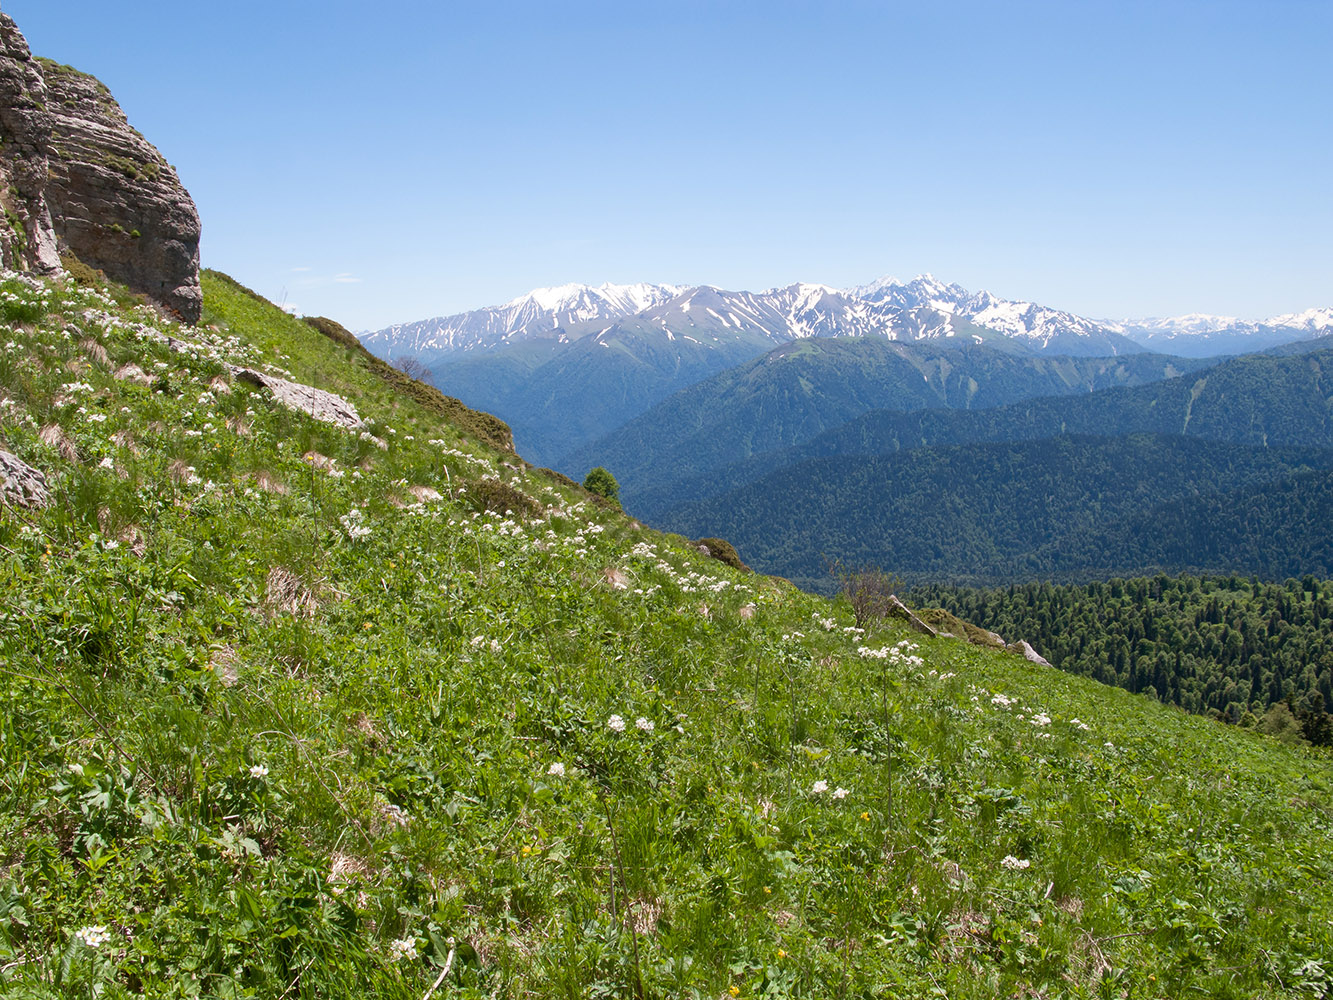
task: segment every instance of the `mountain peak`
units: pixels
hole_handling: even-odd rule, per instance
[[[504,304],[503,308],[519,308],[531,304],[546,312],[556,312],[584,307],[599,302],[610,306],[616,313],[631,314],[672,297],[682,291],[682,286],[660,285],[647,283],[615,284],[607,282],[599,286],[577,283],[573,283],[537,288]]]
[[[1333,308],[1311,308],[1299,313],[1283,314],[1264,321],[1262,325],[1272,327],[1284,327],[1293,328],[1315,332],[1325,332],[1333,330]]]
[[[843,290],[843,294],[857,298],[862,298],[870,296],[884,289],[895,287],[900,287],[903,283],[893,276],[885,275],[866,284],[852,287]]]

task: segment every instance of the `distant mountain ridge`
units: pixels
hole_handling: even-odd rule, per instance
[[[719,483],[712,478],[755,456],[776,455],[874,411],[979,410],[1039,397],[1083,394],[1115,386],[1143,385],[1184,374],[1209,364],[1145,352],[1113,358],[1085,358],[1014,353],[982,345],[952,342],[901,343],[869,338],[807,340],[786,344],[677,392],[611,432],[560,458],[555,467],[573,471],[603,465],[620,480],[625,506],[646,518],[660,513],[675,499],[709,494]]]
[[[1312,308],[1299,313],[1289,313],[1254,322],[1225,317],[1197,314],[1161,319],[1109,321],[1104,325],[1148,348],[1187,357],[1199,357],[1260,351],[1294,341],[1317,338],[1333,334],[1333,308]]]
[[[705,452],[693,463],[673,449],[672,437],[640,442],[639,464],[621,479],[625,508],[654,526],[687,535],[725,536],[751,566],[820,587],[825,557],[888,566],[906,578],[1002,583],[1044,575],[1086,578],[1164,571],[1253,572],[1280,576],[1333,569],[1327,529],[1333,508],[1333,347],[1300,354],[1282,350],[1230,359],[1174,378],[1074,395],[1050,395],[983,409],[873,410],[794,447],[755,454],[723,466]]]
[[[1198,316],[1130,323],[1097,321],[1033,302],[1009,300],[922,275],[905,283],[889,277],[848,290],[804,282],[758,292],[732,291],[705,285],[636,284],[566,285],[535,290],[498,306],[391,327],[361,336],[364,346],[390,363],[412,358],[428,367],[438,388],[511,424],[519,452],[540,465],[559,466],[581,447],[618,429],[673,393],[788,344],[843,339],[938,348],[987,347],[1016,356],[1107,358],[1148,353],[1128,332],[1150,343],[1167,342],[1192,358],[1245,346],[1247,337],[1258,347],[1312,336],[1333,322],[1333,310],[1312,310],[1245,328],[1227,318]]]
[[[1122,320],[1095,320],[1033,302],[1004,299],[986,291],[974,292],[924,273],[905,283],[890,277],[841,291],[822,284],[799,283],[758,292],[732,291],[706,285],[638,284],[566,285],[536,289],[501,305],[393,326],[361,335],[366,347],[388,360],[410,354],[431,365],[455,354],[494,351],[537,339],[565,343],[611,332],[616,325],[633,318],[640,330],[657,329],[669,340],[691,339],[698,343],[740,341],[759,337],[773,345],[810,337],[874,336],[903,341],[968,338],[978,342],[1007,337],[1015,346],[1039,352],[1078,355],[1116,355],[1150,349],[1191,356],[1259,350],[1284,342],[1333,332],[1333,308],[1315,308],[1254,322],[1199,313],[1176,317]]]

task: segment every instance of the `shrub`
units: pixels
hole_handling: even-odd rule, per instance
[[[530,516],[538,512],[540,505],[531,497],[502,480],[494,478],[484,478],[469,485],[467,495],[471,503],[477,510],[503,514],[510,511],[519,516]]]
[[[575,480],[555,470],[544,467],[540,467],[535,470],[536,473],[546,476],[565,486],[578,489],[579,485]]]
[[[302,316],[302,321],[320,333],[342,346],[354,349],[360,348],[360,341],[341,324],[329,318],[320,316]]]
[[[93,269],[71,253],[61,254],[61,265],[77,285],[84,287],[99,287],[105,285],[107,280],[103,272]]]
[[[838,590],[850,603],[857,627],[864,627],[869,623],[883,620],[888,614],[896,591],[903,583],[896,575],[886,573],[877,567],[850,568],[841,563],[835,563],[830,572],[838,583]]]
[[[743,572],[750,572],[750,568],[741,560],[733,545],[724,539],[712,537],[700,538],[695,544],[704,547],[712,558]]]
[[[607,470],[601,466],[591,469],[583,481],[583,487],[591,493],[608,501],[616,507],[620,507],[619,498],[619,487],[615,477]]]
[[[1259,731],[1273,736],[1282,742],[1294,745],[1304,743],[1300,725],[1286,702],[1279,702],[1270,706],[1258,723]]]
[[[428,365],[415,355],[405,355],[393,360],[393,366],[409,377],[417,381],[429,384],[433,379],[433,373]]]

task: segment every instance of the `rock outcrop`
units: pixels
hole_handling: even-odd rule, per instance
[[[52,118],[50,174],[45,193],[59,244],[84,263],[177,312],[186,322],[197,323],[203,298],[199,280],[200,221],[194,204],[167,160],[129,124],[121,108],[104,85],[91,76],[47,60],[39,60],[45,79]]]
[[[934,638],[938,632],[913,612],[895,595],[890,595],[887,603],[886,616],[903,622],[916,631]]]
[[[364,425],[352,403],[340,396],[330,392],[246,368],[236,367],[232,369],[233,377],[270,391],[278,402],[292,409],[304,412],[317,419],[350,430],[356,430]]]
[[[194,204],[163,156],[132,127],[108,90],[92,77],[48,60],[34,58],[13,20],[0,12],[0,206],[5,216],[0,228],[0,267],[47,274],[59,271],[64,252],[167,307],[191,324],[199,320],[202,298],[198,276],[200,223]]]
[[[48,178],[52,117],[41,67],[31,55],[26,41],[10,17],[0,12],[0,206],[4,213],[4,223],[0,228],[0,265],[7,269],[51,273],[61,268],[52,219],[44,196]]]
[[[1010,652],[1023,656],[1026,660],[1039,665],[1050,667],[1052,665],[1034,649],[1029,643],[1024,640],[1019,640],[1004,647]]]
[[[6,502],[25,507],[44,507],[51,502],[44,475],[7,451],[0,450],[0,498]]]

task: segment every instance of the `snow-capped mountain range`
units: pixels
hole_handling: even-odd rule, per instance
[[[1196,314],[1160,319],[1108,321],[1105,325],[1151,350],[1194,357],[1216,354],[1232,354],[1264,350],[1281,344],[1333,334],[1333,308],[1316,308],[1297,313],[1284,314],[1260,321],[1246,321],[1231,317]]]
[[[389,360],[411,354],[426,363],[533,342],[570,343],[588,337],[607,345],[622,326],[641,336],[658,330],[666,341],[693,342],[703,347],[738,342],[779,344],[807,337],[872,336],[911,341],[958,338],[1050,354],[1115,355],[1149,349],[1191,356],[1244,352],[1333,333],[1333,308],[1314,309],[1255,322],[1198,314],[1164,319],[1096,321],[1035,303],[1002,299],[984,290],[976,293],[924,274],[904,283],[890,277],[848,290],[802,283],[755,293],[724,290],[710,286],[574,284],[538,289],[499,306],[394,326],[361,336],[368,349]]]

